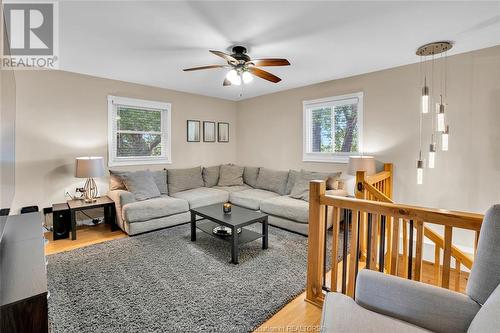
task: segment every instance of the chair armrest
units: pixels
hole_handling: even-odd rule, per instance
[[[480,309],[480,305],[465,295],[460,293],[414,281],[413,281],[365,269],[358,273],[356,288],[356,302],[366,309],[399,319],[429,330],[437,332],[466,332],[472,320]]]

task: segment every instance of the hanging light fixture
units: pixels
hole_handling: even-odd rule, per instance
[[[435,168],[436,161],[437,147],[435,139],[435,132],[441,133],[441,151],[448,151],[448,139],[449,128],[446,124],[445,114],[446,96],[447,51],[451,49],[453,45],[448,41],[441,41],[427,44],[418,48],[416,54],[421,57],[420,66],[421,102],[420,122],[419,131],[419,157],[417,161],[417,184],[423,184],[423,169],[425,164],[422,155],[422,137],[424,116],[429,113],[429,105],[436,105],[436,114],[431,114],[431,138],[429,146],[428,167],[431,169]],[[439,102],[435,102],[435,93],[438,89],[434,86],[434,71],[435,55],[441,54],[442,65],[441,72],[441,81],[439,86],[441,87]],[[426,61],[428,56],[432,57],[430,73],[430,84],[428,84],[427,78]]]
[[[428,167],[432,169],[435,167],[435,163],[436,147],[436,143],[432,142],[431,142],[429,150],[429,154]]]
[[[422,158],[422,153],[421,150],[419,154],[419,158],[417,161],[417,184],[420,185],[423,183],[423,174],[424,162]]]
[[[445,107],[443,103],[443,97],[441,94],[440,99],[440,103],[437,104],[436,113],[437,111],[437,131],[440,132],[444,132],[445,130]]]
[[[442,138],[441,147],[442,151],[448,151],[448,147],[449,131],[449,126],[446,126],[445,130],[442,134]]]
[[[424,81],[424,85],[422,89],[421,105],[421,109],[423,114],[427,114],[429,111],[429,87],[427,86],[426,77],[425,77]]]

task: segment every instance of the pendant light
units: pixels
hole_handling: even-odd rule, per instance
[[[429,145],[428,160],[428,169],[434,169],[436,165],[437,145],[435,140],[437,131],[441,137],[441,151],[448,151],[449,128],[446,124],[445,112],[446,98],[447,51],[451,49],[453,45],[448,41],[440,41],[424,45],[418,48],[416,53],[420,58],[420,73],[421,95],[421,102],[419,134],[419,156],[417,162],[417,184],[423,184],[424,168],[425,163],[422,157],[422,136],[424,120],[429,118],[425,115],[429,114],[429,105],[436,105],[435,115],[432,111],[430,117],[431,133],[431,137]],[[438,90],[434,84],[434,72],[435,56],[440,54],[441,73],[439,86],[441,87],[438,102],[435,94]],[[427,63],[431,63],[430,74],[430,84],[427,80]],[[428,56],[432,56],[432,61],[426,62]]]
[[[425,77],[424,81],[424,85],[422,88],[421,107],[421,111],[423,114],[427,114],[429,111],[429,87],[427,86],[426,77]]]
[[[422,158],[422,153],[421,150],[419,154],[419,158],[417,161],[417,184],[419,185],[423,184],[423,174],[424,162]]]
[[[442,134],[442,138],[441,147],[442,151],[448,151],[449,127],[450,126],[446,126],[445,130]]]

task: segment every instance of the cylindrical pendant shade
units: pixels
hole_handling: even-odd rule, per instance
[[[76,157],[76,162],[75,177],[79,178],[83,178],[102,177],[104,174],[104,168],[103,157]]]
[[[348,174],[352,175],[356,175],[357,170],[358,171],[365,171],[367,175],[371,175],[375,174],[376,170],[375,165],[375,160],[373,156],[350,156],[349,159]]]

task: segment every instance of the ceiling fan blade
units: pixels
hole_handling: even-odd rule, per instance
[[[268,72],[255,67],[250,67],[249,66],[248,71],[254,75],[266,80],[276,83],[280,82],[281,80],[280,78]]]
[[[206,66],[197,67],[191,68],[183,69],[183,71],[192,71],[201,70],[217,68],[223,68],[228,66],[226,65],[208,65]]]
[[[224,79],[223,84],[223,86],[230,86],[231,85],[231,81],[227,80],[229,79]]]
[[[223,58],[224,59],[229,63],[232,64],[236,65],[239,64],[239,61],[230,55],[223,52],[219,51],[210,50],[211,53]]]
[[[280,59],[270,58],[268,59],[259,59],[251,60],[247,62],[252,64],[255,66],[289,66],[290,64],[288,60],[286,59]]]

